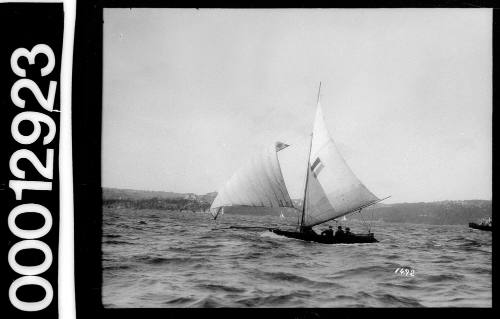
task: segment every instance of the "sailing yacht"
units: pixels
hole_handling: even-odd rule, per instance
[[[324,119],[320,101],[320,88],[318,92],[317,107],[313,129],[310,137],[309,154],[306,165],[306,174],[303,201],[301,209],[294,207],[285,184],[277,156],[278,152],[289,146],[282,142],[276,142],[264,149],[234,174],[219,192],[211,206],[212,214],[215,220],[225,206],[286,207],[298,209],[300,216],[296,230],[285,230],[277,228],[269,228],[269,230],[279,235],[304,240],[331,244],[336,243],[364,243],[377,242],[372,233],[352,235],[341,238],[319,235],[312,231],[312,227],[363,209],[387,198],[380,199],[367,189],[351,170],[339,152],[327,129]]]
[[[469,223],[469,227],[472,228],[481,230],[492,231],[492,221],[491,217],[487,217],[489,218],[484,218],[479,222],[481,223],[475,223],[473,222]]]

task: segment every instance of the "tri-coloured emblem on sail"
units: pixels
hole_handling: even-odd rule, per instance
[[[319,176],[318,175],[324,167],[324,166],[319,157],[313,162],[313,163],[311,167],[312,172],[313,172],[315,177]]]

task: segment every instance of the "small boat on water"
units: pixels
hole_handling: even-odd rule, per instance
[[[469,223],[469,227],[471,228],[488,231],[492,231],[492,220],[490,216],[489,218],[481,220],[479,224],[473,222]]]
[[[347,236],[337,237],[339,236],[329,236],[321,235],[314,233],[309,233],[298,231],[291,231],[283,230],[276,228],[268,229],[276,234],[288,237],[302,240],[307,241],[311,241],[326,244],[341,244],[364,243],[374,243],[379,241],[374,238],[374,233],[362,234],[351,234]]]
[[[247,164],[235,173],[218,193],[212,204],[210,209],[215,220],[220,215],[224,207],[231,206],[273,207],[286,207],[296,209],[299,216],[297,225],[295,229],[267,228],[274,233],[291,238],[328,244],[372,243],[378,241],[370,231],[366,234],[350,234],[341,236],[325,235],[319,235],[313,231],[312,227],[344,216],[351,213],[360,212],[364,208],[375,204],[387,198],[380,199],[367,189],[351,170],[338,150],[326,127],[320,102],[320,91],[318,91],[317,109],[309,146],[309,155],[305,164],[306,172],[303,200],[300,209],[294,206],[287,190],[278,160],[277,153],[290,145],[280,142],[276,142],[251,159]],[[256,228],[254,227],[239,227],[243,228]],[[229,228],[239,228],[233,226]]]

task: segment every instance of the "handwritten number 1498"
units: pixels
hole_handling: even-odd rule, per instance
[[[401,268],[397,268],[395,271],[396,274],[401,274],[399,275],[414,277],[415,275],[415,270],[413,269],[411,269],[403,267]]]

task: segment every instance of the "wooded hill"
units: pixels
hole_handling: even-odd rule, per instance
[[[203,195],[197,195],[193,193],[180,193],[157,191],[148,191],[125,189],[103,188],[103,207],[112,208],[156,209],[163,210],[175,210],[204,211],[208,209],[215,198],[216,192]]]
[[[466,224],[470,222],[478,221],[479,219],[492,216],[492,204],[491,200],[466,200],[462,201],[449,201],[427,202],[409,203],[379,204],[363,210],[363,216],[368,219],[371,219],[373,213],[373,220],[379,220],[387,222],[400,222],[444,225],[447,224]],[[348,216],[347,218],[360,219],[360,214],[355,213]]]
[[[492,215],[492,200],[464,200],[462,201],[448,201],[388,204],[380,203],[363,210],[363,218],[377,220],[388,222],[401,222],[429,224],[466,224]],[[151,209],[190,211],[196,212],[208,210],[217,193],[213,192],[202,195],[191,193],[180,193],[108,188],[103,188],[103,207],[113,208]],[[234,212],[240,214],[247,212],[251,214],[256,214],[258,209],[228,209],[226,213]],[[347,216],[348,219],[361,219],[359,214],[355,213]],[[301,208],[302,200],[293,200],[295,206]],[[262,214],[269,214],[269,210],[262,210]]]

